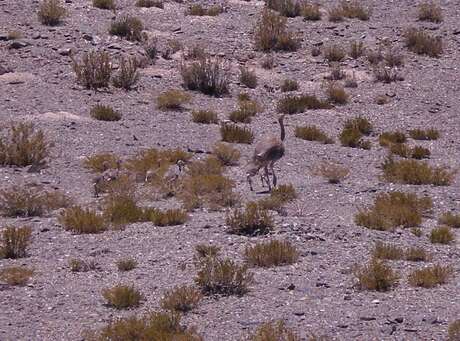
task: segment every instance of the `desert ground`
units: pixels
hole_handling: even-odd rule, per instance
[[[116,0],[116,10],[97,9],[90,0],[67,0],[61,2],[67,13],[57,25],[44,25],[37,15],[41,1],[0,0],[0,106],[1,136],[7,137],[9,126],[23,122],[30,123],[52,143],[46,163],[38,169],[4,164],[0,168],[1,190],[35,184],[46,190],[60,190],[76,205],[102,211],[107,194],[94,197],[95,172],[85,167],[85,160],[97,154],[111,153],[126,161],[146,149],[179,149],[190,152],[189,164],[212,156],[213,145],[222,140],[219,127],[238,106],[238,94],[245,93],[262,108],[249,123],[236,123],[252,129],[255,140],[253,144],[229,143],[241,153],[238,163],[224,168],[223,174],[232,181],[242,210],[247,202],[269,197],[258,176],[253,178],[255,191],[250,191],[246,178],[247,164],[252,159],[255,143],[265,135],[279,136],[279,101],[289,95],[311,94],[325,99],[325,85],[332,67],[323,54],[326,47],[336,43],[348,52],[351,41],[361,41],[369,51],[390,46],[404,56],[404,64],[394,68],[401,78],[388,82],[376,81],[374,67],[364,55],[355,59],[347,54],[338,64],[348,78],[352,76],[357,86],[344,88],[350,97],[346,104],[285,115],[285,155],[274,164],[279,185],[292,185],[298,196],[278,210],[268,210],[275,226],[270,233],[249,236],[229,233],[227,217],[237,208],[203,206],[188,210],[186,223],[163,227],[148,221],[130,223],[98,233],[75,233],[64,228],[60,217],[65,207],[39,216],[0,216],[0,230],[9,226],[30,226],[32,233],[26,257],[0,259],[0,270],[14,265],[33,269],[34,273],[24,285],[11,285],[0,279],[0,340],[86,340],[87,330],[99,330],[116,319],[162,310],[160,303],[165,291],[180,285],[194,285],[198,267],[194,259],[196,244],[220,246],[221,255],[243,265],[246,247],[275,239],[288,241],[298,250],[298,259],[291,264],[272,267],[249,266],[254,278],[243,295],[205,295],[195,308],[181,316],[181,325],[194,328],[203,340],[248,340],[263,323],[281,320],[303,341],[314,335],[325,340],[448,340],[450,325],[460,318],[460,229],[451,228],[454,240],[446,244],[430,242],[430,233],[443,213],[460,214],[460,179],[456,173],[460,159],[460,4],[454,0],[440,0],[444,20],[433,22],[418,20],[418,1],[364,0],[359,4],[371,10],[369,20],[346,18],[339,22],[328,21],[328,11],[340,2],[319,0],[321,19],[313,22],[300,16],[285,19],[288,30],[301,40],[296,51],[262,51],[255,47],[255,29],[266,4],[262,1],[200,1],[201,6],[221,5],[224,11],[215,16],[186,15],[193,1],[165,1],[163,7],[138,8],[133,0]],[[438,129],[439,139],[419,141],[409,138],[406,145],[427,147],[432,154],[422,162],[453,171],[449,185],[410,184],[384,179],[382,165],[390,150],[378,143],[381,132]],[[418,232],[401,226],[383,231],[358,225],[354,216],[361,210],[372,205],[379,194],[396,191],[432,199],[433,207],[418,226]],[[116,75],[120,56],[136,56],[147,61],[138,69],[139,79],[130,91],[112,86],[91,90],[78,81],[72,64],[94,50],[109,52]],[[354,269],[369,262],[376,242],[391,243],[405,250],[411,247],[423,248],[431,257],[425,263],[401,259],[384,261],[398,274],[398,282],[388,290],[369,290],[359,285]],[[194,45],[208,52],[211,59],[225,60],[229,92],[218,97],[185,88],[180,65],[194,62],[184,57]],[[157,38],[159,53],[153,61],[148,59],[142,42],[109,34],[110,23],[127,14],[141,19],[145,36]],[[443,52],[436,58],[414,52],[406,47],[404,32],[414,26],[442,39]],[[342,146],[339,137],[346,121],[359,116],[367,119],[374,128],[368,137],[370,149]],[[134,285],[145,297],[138,307],[119,310],[107,305],[101,291],[119,284]],[[411,285],[407,279],[413,271],[437,264],[450,267],[450,277],[445,283],[428,288]],[[136,182],[140,205],[163,209],[183,207],[181,198],[154,195],[156,184]],[[157,96],[170,88],[185,91],[191,98],[179,108],[164,111],[157,106]],[[344,166],[350,174],[335,185],[313,171],[316,166],[325,161]],[[315,125],[336,142],[327,144],[295,137],[296,126]],[[100,121],[90,116],[90,109],[97,104],[109,105],[123,115],[119,121]],[[209,110],[217,113],[220,124],[200,124],[192,121],[192,111]],[[73,258],[97,263],[97,268],[82,272],[71,271],[69,263]],[[240,66],[256,74],[257,86],[251,89],[240,81]],[[131,271],[118,271],[116,263],[121,258],[134,258],[138,265]],[[297,80],[298,90],[282,93],[280,86],[285,79]],[[270,70],[261,65],[267,55],[273,56],[274,66]],[[162,53],[172,41],[181,47],[167,55]],[[375,103],[378,96],[385,98],[385,103]],[[312,49],[319,49],[322,53],[313,57]]]

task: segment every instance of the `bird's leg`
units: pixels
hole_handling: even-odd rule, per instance
[[[255,191],[253,189],[251,176],[249,173],[247,176],[247,181],[249,185],[251,191]]]
[[[265,187],[264,179],[264,175],[261,173],[259,173],[262,187]]]
[[[277,179],[274,169],[274,163],[271,163],[270,166],[271,172],[272,170],[273,180],[273,186],[276,187],[277,185]]]
[[[268,168],[267,164],[264,168],[266,180],[267,180],[268,188],[269,191],[271,191],[271,186],[269,174]]]

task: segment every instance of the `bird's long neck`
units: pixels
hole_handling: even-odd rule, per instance
[[[281,131],[280,136],[281,141],[284,141],[285,137],[285,130],[284,123],[283,119],[280,119],[279,122]]]

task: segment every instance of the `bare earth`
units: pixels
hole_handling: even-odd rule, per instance
[[[286,206],[287,217],[275,214],[276,231],[268,236],[247,238],[226,233],[225,212],[193,211],[187,224],[171,227],[155,227],[151,223],[133,224],[122,231],[110,231],[95,235],[74,235],[60,227],[55,214],[48,217],[24,219],[0,218],[0,223],[33,226],[33,239],[27,259],[0,260],[0,268],[12,265],[27,265],[37,271],[27,286],[0,286],[0,340],[81,340],[83,330],[101,327],[116,317],[132,315],[133,311],[118,311],[105,306],[100,290],[120,283],[135,284],[147,298],[135,314],[159,309],[159,301],[165,290],[180,284],[192,284],[196,271],[192,261],[195,245],[204,242],[221,246],[224,255],[240,260],[246,245],[276,237],[289,240],[301,251],[300,259],[295,265],[266,269],[254,268],[255,280],[248,294],[241,297],[207,298],[182,320],[185,324],[196,327],[205,340],[241,340],[263,322],[281,318],[304,338],[310,332],[340,340],[441,340],[446,339],[448,324],[460,316],[459,242],[448,245],[431,244],[428,237],[441,212],[460,209],[460,180],[444,187],[400,185],[382,182],[380,165],[388,151],[378,145],[378,134],[383,131],[433,127],[441,131],[440,140],[417,142],[431,150],[430,164],[458,167],[460,156],[460,6],[457,0],[440,0],[445,19],[441,24],[417,22],[415,1],[362,1],[373,10],[368,22],[348,19],[341,23],[330,23],[325,14],[320,22],[306,22],[299,17],[288,20],[288,27],[303,37],[302,47],[295,53],[275,53],[276,67],[266,71],[259,65],[265,54],[254,51],[252,31],[264,2],[230,0],[225,5],[228,11],[216,17],[196,17],[183,15],[188,5],[166,1],[164,8],[141,9],[134,6],[134,0],[118,0],[118,14],[130,13],[142,19],[147,30],[158,36],[161,45],[173,37],[187,46],[198,43],[231,60],[232,72],[231,95],[217,98],[190,91],[192,100],[183,111],[158,111],[154,100],[161,91],[181,87],[182,81],[178,68],[181,51],[170,60],[161,59],[141,71],[142,76],[135,90],[127,92],[114,88],[100,92],[86,90],[76,83],[70,57],[61,55],[58,49],[73,48],[78,57],[93,48],[106,49],[115,57],[124,54],[142,54],[142,46],[108,35],[108,28],[114,12],[93,8],[90,0],[70,0],[65,3],[69,15],[61,25],[50,28],[39,23],[36,14],[39,1],[1,0],[0,5],[0,34],[15,30],[22,32],[26,47],[9,50],[10,41],[0,41],[0,65],[12,71],[0,76],[0,122],[33,121],[55,143],[49,165],[39,173],[29,173],[26,168],[0,168],[1,187],[34,182],[61,189],[81,204],[98,203],[92,192],[92,174],[81,165],[85,157],[102,152],[112,152],[126,158],[145,148],[177,148],[209,151],[220,138],[219,125],[200,125],[192,122],[190,112],[195,109],[215,109],[222,120],[237,106],[237,93],[245,90],[265,108],[250,124],[257,137],[270,133],[278,134],[276,103],[283,95],[278,87],[285,78],[298,80],[300,92],[323,94],[322,77],[330,69],[322,56],[311,57],[311,48],[318,43],[336,42],[348,47],[351,40],[363,40],[367,46],[374,47],[385,37],[404,52],[407,61],[401,71],[405,81],[388,84],[374,82],[371,67],[365,59],[353,60],[348,57],[342,66],[347,70],[354,70],[358,80],[357,89],[347,89],[352,97],[349,104],[332,109],[311,111],[287,117],[286,155],[276,166],[280,184],[292,183],[300,197]],[[400,284],[393,290],[383,293],[357,290],[351,270],[354,264],[365,262],[375,241],[391,242],[404,247],[421,246],[434,255],[432,263],[452,264],[455,277],[447,284],[429,290],[408,286],[407,276],[411,270],[425,266],[421,263],[394,261],[389,264],[401,274]],[[431,196],[434,203],[433,215],[422,222],[423,237],[417,238],[408,229],[386,232],[368,230],[353,223],[358,208],[372,203],[376,193],[398,190]],[[426,28],[445,41],[444,54],[438,59],[415,55],[404,48],[402,33],[409,25]],[[344,121],[357,115],[366,116],[375,126],[371,150],[343,148],[337,140]],[[328,184],[323,178],[311,175],[310,167],[323,160],[334,160],[350,168],[350,176],[340,185]],[[244,166],[252,154],[253,146],[235,145],[243,153],[239,165],[227,169],[227,175],[235,181],[244,201],[268,195],[251,193],[246,183]],[[337,141],[331,146],[294,138],[295,125],[317,124]],[[110,104],[124,115],[119,122],[98,122],[89,116],[89,109],[97,103]],[[255,69],[259,79],[259,86],[251,91],[238,83],[240,64]],[[82,273],[71,273],[68,264],[71,258],[95,259],[101,270]],[[127,273],[117,271],[115,261],[123,257],[134,257],[139,267]],[[375,104],[375,97],[382,94],[392,95],[390,103],[382,106]],[[167,208],[172,202],[163,199],[153,205]],[[453,231],[460,241],[460,230]]]

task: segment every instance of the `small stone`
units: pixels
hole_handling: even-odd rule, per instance
[[[371,302],[374,304],[379,304],[380,302],[380,300],[376,299]]]
[[[13,49],[18,49],[26,47],[31,44],[23,40],[13,40],[8,46],[8,48]]]
[[[400,323],[401,323],[405,320],[404,319],[403,317],[397,317],[396,319],[395,317],[395,322]]]
[[[375,317],[367,316],[361,316],[359,319],[363,321],[372,321],[377,319]]]
[[[121,45],[120,45],[116,43],[111,43],[108,47],[108,48],[117,50],[121,50],[122,49]]]
[[[302,316],[305,315],[305,312],[301,311],[296,311],[295,310],[294,315],[298,316]]]
[[[68,56],[72,54],[72,48],[59,48],[57,51],[60,55],[64,56]]]
[[[41,36],[42,35],[38,32],[37,32],[32,35],[32,39],[39,39]]]
[[[294,290],[295,288],[295,286],[292,282],[288,287],[287,285],[287,290]]]

